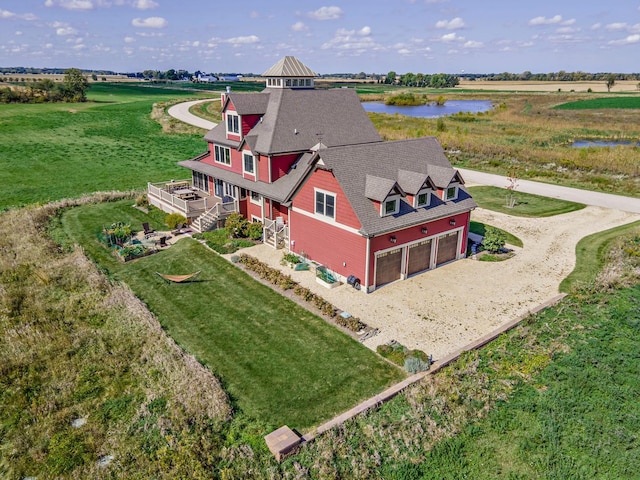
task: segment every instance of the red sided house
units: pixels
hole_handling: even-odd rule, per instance
[[[464,182],[458,171],[451,166],[437,140],[433,137],[387,142],[381,139],[352,89],[315,90],[313,80],[317,75],[294,57],[285,57],[265,73],[266,89],[259,93],[236,93],[228,91],[222,94],[223,121],[205,135],[209,150],[196,158],[178,163],[192,172],[191,180],[148,185],[149,202],[168,212],[179,212],[188,217],[194,229],[200,231],[219,226],[230,212],[238,211],[247,219],[264,223],[264,242],[276,248],[284,248],[324,266],[342,280],[357,278],[365,291],[369,292],[382,285],[426,271],[465,256],[470,215],[476,204],[464,188]]]

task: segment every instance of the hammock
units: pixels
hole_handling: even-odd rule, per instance
[[[181,283],[189,281],[193,279],[198,275],[199,275],[200,271],[190,274],[182,275],[172,275],[164,274],[157,272],[155,272],[157,275],[169,282],[177,283]]]

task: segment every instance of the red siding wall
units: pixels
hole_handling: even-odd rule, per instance
[[[293,201],[293,206],[314,214],[315,210],[315,188],[331,192],[336,194],[336,203],[335,208],[336,222],[357,229],[362,227],[356,216],[340,186],[331,172],[324,170],[316,170],[310,177],[295,197]]]
[[[303,251],[308,258],[318,262],[335,272],[345,277],[353,274],[364,282],[366,258],[366,239],[358,234],[352,233],[294,211],[290,211],[290,240],[295,241],[290,250],[300,255]]]
[[[242,115],[241,118],[241,131],[243,136],[247,134],[258,122],[260,118],[260,115]]]
[[[281,177],[285,176],[291,166],[299,156],[298,154],[292,154],[288,155],[284,155],[271,158],[271,180],[274,181]],[[268,182],[268,176],[263,180]]]
[[[247,212],[245,216],[250,222],[251,220],[251,216],[253,215],[261,219],[262,219],[262,210],[260,205],[257,205],[251,202],[248,197],[247,202]]]

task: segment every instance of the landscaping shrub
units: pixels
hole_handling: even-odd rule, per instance
[[[506,242],[506,237],[503,231],[490,226],[486,226],[485,230],[485,234],[482,243],[485,249],[491,253],[499,253],[504,246]]]
[[[232,213],[226,218],[225,223],[225,228],[228,233],[233,237],[247,237],[247,230],[249,223],[243,216],[238,213]]]
[[[165,223],[171,230],[176,229],[178,225],[183,225],[187,222],[186,218],[182,215],[178,213],[171,213],[165,217]]]
[[[252,222],[247,224],[246,231],[246,236],[252,240],[261,240],[263,235],[263,224],[259,222]]]
[[[390,343],[378,346],[376,350],[378,354],[396,364],[405,368],[408,372],[413,374],[421,371],[425,371],[429,369],[431,362],[431,360],[426,353],[420,350],[410,350],[397,342],[391,341]]]

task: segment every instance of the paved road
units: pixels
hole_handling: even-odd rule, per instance
[[[518,180],[516,191],[533,194],[601,207],[623,211],[636,213],[640,213],[640,199],[573,188],[525,180]],[[466,182],[499,187],[504,188],[508,186],[509,182],[507,178],[502,176],[464,169],[459,169]]]
[[[198,104],[218,99],[204,99],[192,101],[177,104],[169,108],[168,113],[171,116],[186,123],[205,129],[209,130],[216,126],[216,123],[203,119],[189,112],[189,110],[192,106]]]
[[[581,203],[589,205],[636,213],[640,213],[640,199],[561,186],[525,180],[518,180],[517,191]],[[188,112],[192,105],[217,99],[203,99],[178,104],[169,108],[168,112],[170,116],[189,124],[209,130],[214,127],[216,123],[198,117]],[[508,179],[503,176],[464,169],[459,169],[466,182],[505,188],[509,183]]]

